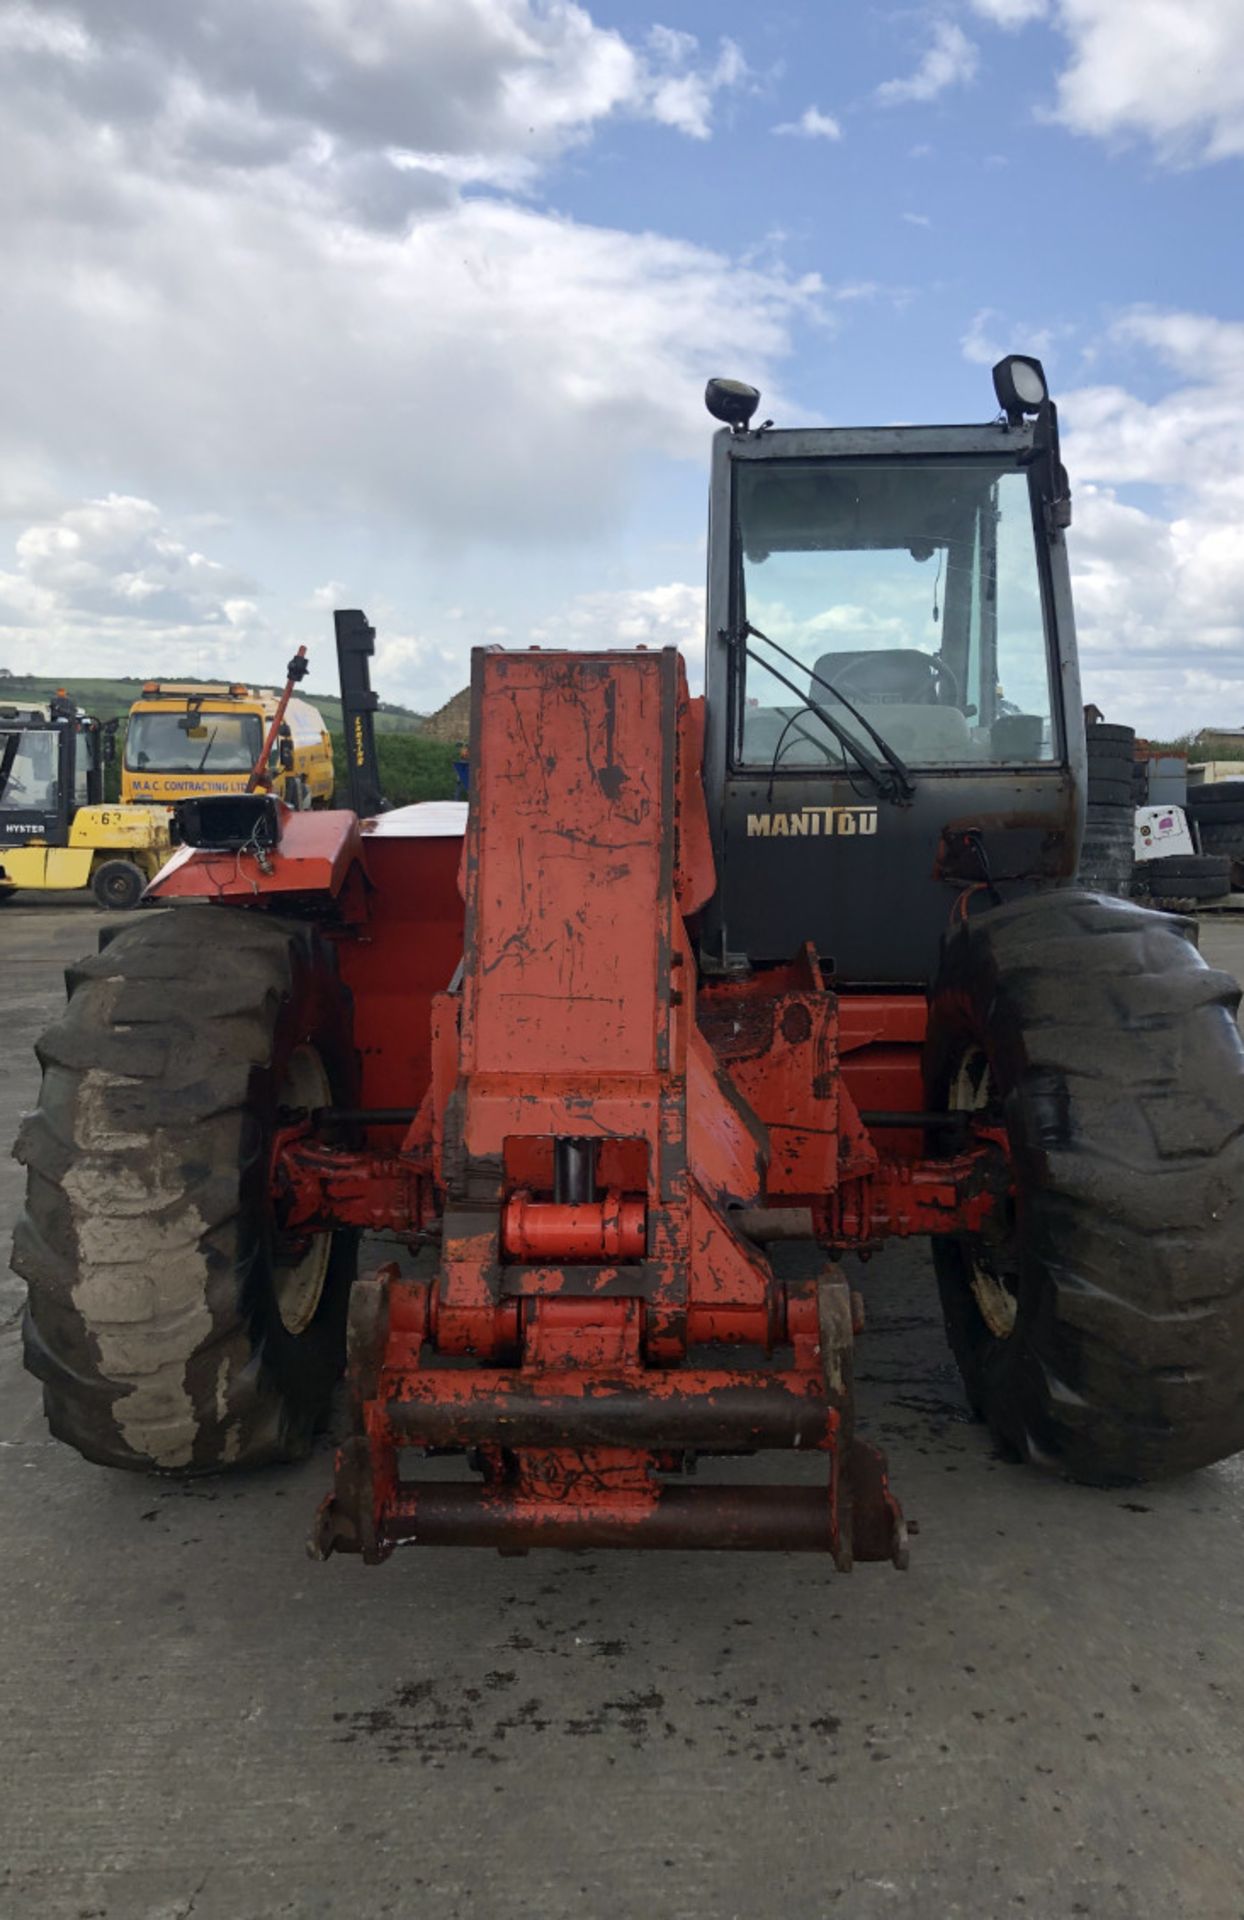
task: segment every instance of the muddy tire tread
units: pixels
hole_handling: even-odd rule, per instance
[[[935,1249],[948,1326],[971,1396],[1004,1449],[1084,1482],[1122,1484],[1190,1471],[1244,1448],[1244,1049],[1234,1020],[1241,992],[1234,980],[1204,964],[1179,920],[1123,902],[1069,890],[1014,903],[969,922],[950,938],[930,1025],[930,1098],[943,1097],[947,1062],[965,1032],[979,1038],[987,1025],[1024,1199],[1019,1323],[1010,1340],[970,1351],[953,1307],[955,1242]]]
[[[26,1364],[41,1380],[51,1430],[92,1460],[113,1466],[201,1471],[295,1458],[305,1452],[337,1368],[327,1326],[294,1361],[258,1323],[256,1290],[265,1252],[246,1193],[264,1169],[254,1101],[271,1075],[274,1032],[301,970],[322,980],[325,960],[314,929],[259,913],[195,906],[142,917],[66,972],[67,1006],[36,1048],[44,1073],[39,1107],[24,1121],[15,1151],[28,1170],[26,1204],[15,1235],[13,1265],[29,1289],[23,1331]]]

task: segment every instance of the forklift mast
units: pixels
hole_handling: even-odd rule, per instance
[[[375,742],[374,714],[379,702],[371,687],[368,662],[374,653],[375,630],[360,609],[338,610],[334,616],[350,809],[361,818],[371,817],[389,807],[381,785]]]

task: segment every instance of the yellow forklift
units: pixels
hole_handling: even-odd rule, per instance
[[[21,890],[91,889],[100,906],[121,911],[136,906],[147,884],[173,852],[168,817],[161,809],[103,801],[103,766],[115,756],[115,722],[106,724],[82,713],[62,691],[45,707],[0,706],[0,905]]]

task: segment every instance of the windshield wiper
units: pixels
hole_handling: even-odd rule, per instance
[[[746,656],[768,672],[799,699],[806,710],[812,713],[852,756],[876,786],[880,794],[896,804],[906,803],[915,792],[915,782],[908,767],[884,738],[840,691],[750,622],[745,620],[741,631]],[[805,693],[766,659],[745,644],[749,636],[762,641],[794,666],[807,673],[814,684],[824,689],[856,719],[876,745],[889,770],[884,770],[858,739],[830,716],[822,706]]]
[[[902,798],[891,775],[887,774],[870,753],[843,728],[817,703],[802,692],[796,684],[764,658],[745,646],[746,657],[768,672],[795,696],[806,711],[814,715],[836,739],[873,783],[881,797],[897,802]]]
[[[214,728],[211,732],[205,749],[196,769],[196,773],[204,771],[219,728]]]

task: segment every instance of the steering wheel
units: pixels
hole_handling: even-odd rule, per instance
[[[961,705],[961,693],[957,676],[940,655],[926,654],[912,649],[862,656],[847,662],[827,675],[835,687],[866,704],[895,703]]]

